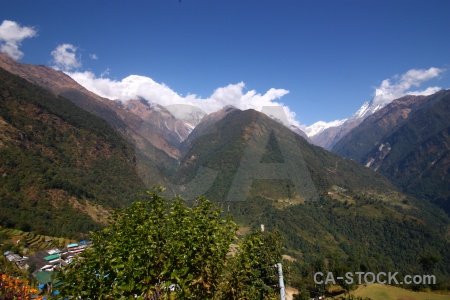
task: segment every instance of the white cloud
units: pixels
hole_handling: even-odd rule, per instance
[[[89,54],[89,57],[94,60],[97,60],[98,58],[99,57],[95,54]]]
[[[241,82],[217,88],[208,98],[201,98],[196,95],[191,94],[184,97],[179,95],[163,83],[158,83],[148,77],[136,75],[131,75],[119,81],[103,77],[109,73],[103,73],[101,77],[96,77],[95,74],[89,71],[84,72],[72,72],[66,73],[80,84],[89,90],[103,97],[113,100],[119,100],[124,101],[141,97],[164,106],[176,104],[186,104],[195,106],[209,113],[216,111],[227,105],[232,105],[242,110],[249,109],[254,109],[260,111],[265,106],[283,106],[285,112],[289,120],[292,125],[300,126],[299,122],[295,120],[295,113],[288,107],[276,101],[290,92],[288,90],[271,88],[266,93],[262,94],[258,93],[254,90],[245,91],[245,84]]]
[[[37,36],[37,31],[32,27],[23,27],[19,24],[13,21],[4,20],[0,26],[0,52],[1,52],[16,60],[18,60],[22,58],[24,54],[19,49],[22,41],[27,38],[31,38]]]
[[[435,86],[437,87],[429,87],[424,90],[418,91],[412,91],[406,93],[409,95],[421,95],[425,96],[433,94],[441,90],[443,88]]]
[[[108,76],[110,73],[110,69],[108,68],[103,72],[101,73],[100,77],[102,78]]]
[[[386,104],[407,94],[416,95],[429,95],[434,93],[441,89],[440,87],[429,87],[424,90],[414,91],[410,91],[411,88],[418,87],[423,83],[440,75],[445,70],[438,68],[432,67],[428,69],[411,69],[401,76],[397,75],[390,79],[383,80],[380,86],[376,90],[374,98],[374,104]]]
[[[53,59],[54,67],[57,69],[67,71],[81,67],[81,62],[77,56],[76,57],[76,52],[77,48],[71,44],[61,44],[56,47],[56,49],[51,52]]]

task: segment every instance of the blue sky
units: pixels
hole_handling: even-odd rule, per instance
[[[74,47],[62,49],[73,53],[78,65],[58,65],[62,69],[83,76],[89,75],[110,80],[101,82],[103,87],[113,82],[117,88],[124,86],[123,79],[131,75],[146,76],[163,85],[166,98],[169,88],[182,97],[193,93],[200,99],[219,98],[223,100],[236,95],[243,101],[281,102],[291,109],[300,123],[309,125],[319,120],[328,121],[349,117],[366,101],[370,99],[385,79],[390,79],[390,86],[402,85],[402,75],[413,69],[428,70],[432,67],[440,69],[424,79],[421,72],[411,73],[419,79],[410,88],[401,90],[399,94],[414,90],[424,90],[428,87],[450,88],[450,17],[450,1],[383,0],[333,1],[310,0],[280,1],[252,0],[203,0],[97,1],[1,1],[0,21],[10,20],[22,27],[31,27],[35,32],[34,37],[25,38],[17,43],[23,55],[18,61],[35,64],[57,65],[53,51],[65,43]],[[154,84],[146,78],[133,78],[143,84]],[[157,90],[149,94],[156,97],[162,88],[157,86]]]

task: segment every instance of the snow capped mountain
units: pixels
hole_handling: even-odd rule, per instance
[[[381,88],[376,90],[376,93],[373,99],[364,103],[357,112],[347,119],[337,120],[330,122],[319,121],[306,128],[306,133],[314,145],[315,144],[329,150],[344,136],[354,128],[359,125],[362,121],[374,113],[387,105],[390,101],[385,100],[393,96],[386,90]]]
[[[387,103],[383,103],[375,104],[373,100],[372,100],[368,102],[365,102],[362,106],[352,117],[354,119],[364,119],[380,109],[384,107]]]
[[[351,124],[352,128],[363,121],[366,118],[382,108],[391,101],[385,101],[385,99],[391,98],[392,94],[388,90],[384,88],[379,88],[375,90],[375,95],[373,99],[365,102],[355,114],[349,118],[340,120],[337,120],[329,122],[319,121],[311,125],[306,128],[305,133],[311,138],[319,135],[332,128],[337,127],[344,127]],[[323,146],[321,138],[317,138],[312,141],[319,146]],[[344,128],[343,132],[348,132]]]
[[[172,105],[164,106],[175,118],[179,120],[184,121],[185,125],[188,127],[191,132],[200,122],[207,114],[206,112],[196,106],[184,104],[176,104]]]
[[[375,92],[375,96],[372,100],[364,102],[364,103],[361,107],[352,117],[354,119],[364,119],[366,118],[375,112],[386,106],[389,102],[385,101],[381,101],[379,100],[393,95],[384,89],[376,89]]]
[[[307,127],[305,131],[308,137],[311,137],[316,135],[331,127],[337,127],[342,125],[348,119],[344,119],[342,120],[337,120],[329,122],[319,121]]]

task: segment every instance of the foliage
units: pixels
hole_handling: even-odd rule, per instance
[[[150,202],[135,202],[130,208],[116,210],[112,215],[107,228],[93,235],[93,246],[84,252],[81,257],[59,274],[63,284],[60,290],[63,296],[80,296],[84,299],[127,299],[136,295],[141,299],[149,299],[152,295],[171,294],[182,299],[211,299],[217,293],[220,283],[220,275],[223,271],[229,246],[235,235],[236,225],[229,219],[222,219],[220,210],[216,209],[211,202],[203,198],[198,199],[193,207],[186,206],[181,198],[177,198],[170,205],[156,193],[150,193]]]
[[[280,231],[287,253],[297,259],[291,271],[293,280],[290,284],[296,287],[306,283],[309,288],[314,287],[313,276],[316,271],[331,271],[338,275],[347,272],[367,271],[376,272],[398,272],[402,275],[413,273],[422,274],[424,266],[431,266],[439,281],[446,282],[450,277],[450,257],[448,235],[449,219],[442,210],[410,198],[406,207],[387,202],[368,195],[357,195],[347,192],[353,204],[333,200],[329,195],[322,195],[320,201],[290,206],[280,210],[275,207],[273,201],[259,198],[229,205],[229,210],[238,224],[256,228],[262,223],[269,229],[276,228]],[[437,259],[423,260],[431,255]]]
[[[281,261],[282,247],[281,237],[278,231],[270,232],[265,232],[255,231],[244,238],[238,249],[234,258],[232,258],[224,282],[221,298],[226,299],[274,299],[279,293],[277,288],[278,282],[278,273],[275,264]]]
[[[4,274],[0,273],[0,299],[7,300],[23,300],[34,299],[39,300],[45,298],[40,296],[35,296],[37,290],[31,288],[29,282],[25,280],[15,278],[11,276]]]

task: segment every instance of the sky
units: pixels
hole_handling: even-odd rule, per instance
[[[357,111],[363,103],[375,97],[375,101],[388,102],[409,93],[430,94],[441,88],[450,88],[450,0],[424,0],[328,0],[158,0],[136,1],[46,1],[0,0],[0,51],[23,63],[46,65],[62,70],[89,89],[107,98],[125,100],[138,96],[164,105],[187,103],[211,112],[227,104],[243,109],[282,104],[291,122],[308,126],[319,120],[328,122],[349,117]]]

